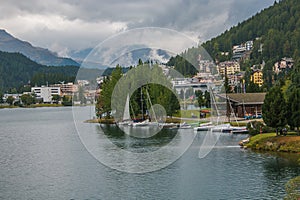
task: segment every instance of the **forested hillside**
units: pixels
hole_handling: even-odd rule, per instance
[[[221,56],[220,52],[231,52],[232,46],[242,43],[248,40],[254,40],[254,48],[250,58],[255,62],[259,63],[263,60],[272,64],[275,61],[283,57],[293,57],[296,61],[300,55],[299,48],[300,50],[300,5],[298,0],[284,0],[277,3],[275,1],[274,5],[262,11],[256,15],[225,32],[219,36],[203,44],[204,48],[217,60],[227,59]],[[259,50],[260,44],[263,44],[262,52],[260,54]]]
[[[241,63],[243,71],[256,64],[260,64],[264,61],[265,62],[264,73],[265,77],[270,76],[274,63],[285,57],[290,57],[294,59],[295,63],[299,62],[300,54],[300,5],[299,0],[283,0],[278,3],[274,1],[274,5],[268,8],[263,10],[259,13],[245,21],[237,25],[226,31],[219,36],[204,43],[200,46],[203,46],[216,62],[231,60],[232,56],[232,47],[250,40],[254,42],[250,59]],[[183,61],[182,62],[182,57],[188,57],[195,61],[198,59],[197,51],[201,50],[198,48],[190,48],[179,56],[171,58],[168,64],[174,66],[179,71],[186,75],[192,75],[196,72],[190,69],[190,65]],[[228,51],[228,55],[224,53]]]
[[[23,55],[19,53],[9,53],[0,51],[0,91],[4,92],[15,91],[21,92],[25,89],[22,87],[26,84],[30,84],[32,86],[37,85],[57,83],[60,81],[74,81],[79,67],[74,66],[52,67],[41,65],[29,59]]]

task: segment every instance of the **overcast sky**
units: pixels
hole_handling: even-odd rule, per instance
[[[184,33],[201,42],[216,36],[237,23],[244,20],[265,8],[273,4],[275,0],[154,0],[150,1],[132,0],[53,0],[49,1],[41,0],[28,0],[24,1],[16,0],[0,0],[0,29],[4,29],[19,39],[29,41],[32,45],[43,47],[60,53],[60,55],[67,55],[70,50],[78,50],[94,46],[108,37],[126,30],[143,27],[156,27],[169,28]]]

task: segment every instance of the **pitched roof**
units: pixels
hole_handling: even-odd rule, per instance
[[[266,93],[230,93],[226,95],[228,97],[230,101],[240,104],[263,104],[265,97]],[[225,94],[223,94],[219,96],[225,97],[226,99]]]

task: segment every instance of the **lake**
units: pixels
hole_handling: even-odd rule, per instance
[[[175,137],[176,133],[171,130],[164,130],[156,136],[149,138],[137,138],[122,134],[116,126],[106,126],[102,127],[97,124],[87,124],[79,120],[75,126],[72,109],[68,106],[59,108],[11,109],[1,109],[0,114],[0,199],[282,199],[285,195],[284,185],[291,178],[300,175],[300,169],[292,154],[257,153],[239,148],[237,143],[248,136],[242,135],[221,134],[217,144],[206,157],[199,159],[199,149],[205,136],[199,132],[194,138],[192,143],[179,159],[164,167],[155,171],[146,173],[128,173],[111,168],[96,159],[97,148],[101,148],[106,145],[103,140],[104,134],[115,146],[135,153],[152,152],[167,144]],[[130,158],[116,159],[114,165],[133,162]],[[91,114],[91,107],[76,107],[77,111]],[[158,166],[156,161],[148,160],[150,166]],[[175,139],[179,143],[186,138],[182,136]],[[108,158],[113,150],[107,149]],[[79,130],[89,130],[83,133],[77,134]]]

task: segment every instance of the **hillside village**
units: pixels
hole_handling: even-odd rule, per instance
[[[231,59],[220,62],[215,62],[211,60],[205,60],[201,59],[201,55],[198,56],[196,68],[198,72],[196,75],[184,78],[173,78],[171,81],[174,89],[181,98],[184,104],[183,109],[195,109],[195,107],[190,105],[194,105],[198,97],[194,94],[198,91],[204,93],[209,91],[209,88],[217,88],[221,91],[225,79],[227,79],[229,89],[228,93],[237,93],[228,96],[233,106],[238,117],[245,117],[250,116],[261,117],[262,113],[262,108],[265,92],[261,95],[257,93],[264,92],[262,88],[264,83],[263,74],[264,63],[249,66],[250,74],[241,69],[241,63],[250,58],[253,48],[253,41],[248,41],[232,46],[231,52],[221,52],[225,55],[232,55]],[[30,91],[24,92],[21,94],[5,93],[2,98],[2,102],[8,104],[20,105],[25,104],[55,104],[72,105],[93,104],[99,95],[101,90],[101,85],[105,77],[100,77],[95,80],[98,85],[96,88],[90,85],[90,80],[77,80],[77,83],[72,82],[64,83],[64,82],[53,84],[36,86],[24,85],[24,87],[29,87]],[[294,59],[285,57],[273,64],[273,74],[276,75],[288,72],[292,70],[294,65]],[[161,63],[159,66],[167,77],[170,70],[176,68],[175,66],[168,66]],[[34,97],[34,100],[28,102],[28,96]],[[245,80],[249,80],[251,84],[246,84]],[[263,52],[263,44],[259,50]],[[250,102],[257,98],[261,100]],[[251,95],[244,96],[247,93],[251,93]],[[249,98],[252,96],[258,97],[256,98]]]
[[[205,93],[209,92],[209,88],[214,88],[222,93],[232,94],[227,96],[231,103],[237,116],[245,118],[249,116],[262,117],[262,108],[266,92],[280,81],[284,82],[287,81],[293,68],[299,57],[295,40],[298,36],[292,22],[281,29],[276,29],[281,25],[278,23],[273,23],[266,16],[276,14],[282,15],[287,12],[282,10],[283,1],[249,19],[225,32],[219,36],[204,43],[199,47],[192,47],[180,55],[173,57],[166,63],[157,63],[167,77],[170,70],[173,69],[184,75],[180,78],[173,78],[170,80],[174,89],[181,99],[182,109],[199,109],[205,105],[201,101]],[[75,82],[75,78],[71,81],[59,82],[59,79],[50,83],[44,79],[40,79],[39,84],[29,79],[30,84],[24,84],[25,91],[21,93],[15,90],[6,91],[0,99],[2,103],[11,105],[50,104],[58,104],[69,105],[76,104],[80,105],[93,104],[101,93],[102,84],[105,77],[99,75],[98,79],[88,80],[82,79]],[[291,32],[291,39],[285,36],[282,31]],[[211,57],[203,56],[201,50],[204,49]],[[257,26],[262,28],[255,32]],[[276,37],[279,35],[283,37]],[[256,99],[260,101],[253,101]]]

